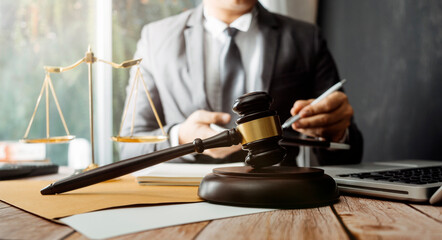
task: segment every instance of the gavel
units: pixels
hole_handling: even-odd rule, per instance
[[[41,195],[48,195],[66,192],[114,178],[194,152],[201,153],[208,149],[242,144],[242,148],[249,152],[244,162],[249,166],[241,167],[234,167],[216,168],[209,174],[204,177],[198,189],[198,195],[209,202],[232,205],[259,207],[278,207],[289,208],[316,207],[325,205],[335,202],[339,199],[339,192],[335,181],[321,169],[298,167],[274,166],[285,158],[285,149],[279,145],[282,135],[282,129],[277,112],[269,109],[273,99],[265,92],[253,92],[242,96],[235,101],[232,109],[240,116],[236,122],[237,127],[222,132],[212,137],[203,140],[198,138],[192,142],[117,162],[81,173],[58,181],[41,190]]]
[[[282,161],[285,155],[285,150],[278,143],[282,135],[282,130],[278,115],[275,111],[270,110],[270,106],[272,102],[272,98],[265,92],[253,92],[242,96],[235,101],[233,109],[240,116],[236,122],[237,127],[222,132],[212,137],[203,140],[198,138],[191,143],[184,144],[128,159],[117,162],[81,173],[61,180],[49,185],[41,190],[41,195],[49,195],[61,193],[84,187],[111,179],[182,156],[195,152],[202,153],[207,149],[222,147],[228,147],[233,145],[242,144],[242,148],[248,152],[245,162],[253,168],[261,168],[273,165]]]

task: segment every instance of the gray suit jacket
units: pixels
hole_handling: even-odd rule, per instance
[[[141,65],[141,70],[152,97],[157,110],[166,131],[176,124],[183,122],[190,114],[199,109],[214,111],[210,106],[211,97],[207,93],[213,90],[205,78],[204,65],[204,50],[203,41],[204,37],[202,5],[199,7],[145,26],[142,31],[141,38],[138,43],[135,58],[143,58]],[[295,101],[299,99],[315,98],[339,80],[335,64],[317,27],[313,25],[269,12],[258,3],[258,25],[265,43],[263,71],[262,76],[264,87],[274,99],[272,107],[280,114],[281,121],[285,121],[290,115],[289,111]],[[362,151],[362,136],[353,123],[350,127],[350,143],[352,147],[352,151],[338,151],[316,150],[320,164],[355,163],[361,161]],[[144,93],[138,93],[135,116],[134,135],[161,135],[160,130]],[[137,144],[133,143],[121,144],[120,156],[123,159],[170,147],[170,142],[166,142],[154,144]],[[129,135],[133,110],[129,110],[122,131],[122,135]],[[132,68],[131,77],[127,88],[128,94],[132,86],[136,70]],[[293,155],[297,155],[297,149],[293,149]],[[133,99],[128,109],[132,109]],[[295,131],[290,131],[284,134],[290,134]]]

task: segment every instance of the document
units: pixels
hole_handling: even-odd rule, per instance
[[[110,208],[144,204],[162,204],[179,203],[198,202],[203,200],[197,196],[198,187],[192,186],[141,186],[137,184],[133,176],[127,175],[117,179],[100,183],[90,186],[61,194],[53,195],[41,195],[40,190],[44,187],[53,182],[52,180],[16,180],[0,181],[0,200],[37,215],[52,220],[73,215]]]
[[[102,239],[114,237],[121,235],[143,231],[158,228],[210,220],[236,216],[272,211],[276,209],[260,208],[250,208],[221,205],[202,202],[198,203],[178,204],[162,206],[140,207],[113,209],[98,211],[76,215],[60,219],[60,221],[73,228],[90,239]]]

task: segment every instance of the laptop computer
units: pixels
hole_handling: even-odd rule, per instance
[[[351,165],[327,166],[320,166],[316,168],[324,169],[325,173],[334,178],[341,192],[362,195],[414,202],[428,202],[433,195],[442,185],[442,161],[410,160],[401,160],[399,161],[366,163]]]

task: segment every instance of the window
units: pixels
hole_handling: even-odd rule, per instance
[[[43,65],[68,66],[82,58],[90,43],[97,57],[116,62],[127,60],[133,57],[142,26],[147,23],[175,14],[197,5],[201,1],[161,0],[94,1],[84,0],[67,1],[47,0],[19,0],[17,1],[0,1],[0,14],[3,18],[0,22],[0,96],[0,141],[16,141],[22,138],[30,119],[45,76]],[[55,90],[70,133],[78,138],[90,139],[89,131],[88,84],[87,67],[84,63],[75,69],[61,74],[51,74]],[[95,87],[95,94],[107,96],[107,101],[112,101],[112,118],[97,117],[114,127],[108,136],[118,133],[125,96],[125,89],[130,71],[105,69],[104,71],[111,71],[112,81],[101,79],[104,84],[112,84],[112,95],[100,93],[101,89]],[[55,164],[66,165],[68,161],[68,144],[47,144],[47,155]],[[44,103],[42,99],[28,138],[40,138],[46,136]],[[50,108],[51,136],[66,135],[53,101]],[[117,146],[108,139],[95,137],[95,144],[103,144],[117,157]],[[104,39],[112,44],[105,49],[95,52],[102,42],[97,32],[113,39]],[[109,18],[99,12],[106,8],[110,9]],[[113,53],[111,60],[97,54]],[[95,101],[95,109],[100,108],[100,101]],[[112,159],[105,159],[99,163],[110,163]],[[102,28],[103,24],[111,24],[110,28]],[[101,81],[94,76],[94,85]],[[94,63],[94,72],[98,66]],[[101,114],[96,111],[94,115]]]
[[[34,108],[45,77],[44,65],[66,66],[83,57],[89,43],[94,43],[94,14],[95,6],[94,2],[86,0],[70,1],[44,1],[23,0],[19,1],[0,1],[0,14],[2,18],[0,25],[0,110],[2,114],[0,122],[0,140],[17,140],[23,137]],[[80,68],[63,74],[52,74],[51,78],[70,132],[78,137],[89,138],[88,110],[87,71],[85,67]],[[46,132],[44,104],[42,100],[28,138],[46,137]],[[54,162],[58,164],[67,164],[67,144],[47,145],[47,156]],[[51,135],[66,135],[54,104],[51,104],[50,113]]]

